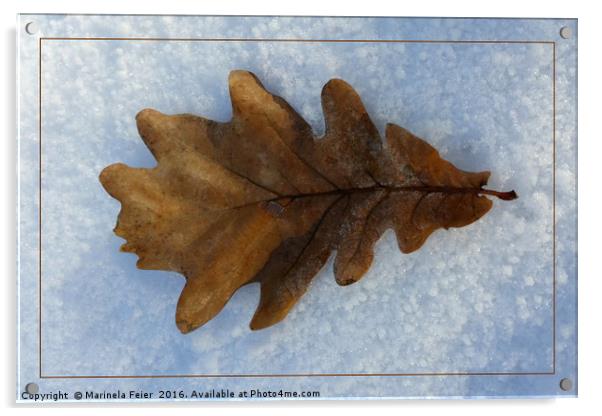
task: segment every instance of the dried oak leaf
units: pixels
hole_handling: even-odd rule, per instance
[[[170,116],[151,109],[142,110],[136,118],[140,135],[159,163],[153,168],[132,168],[122,164],[110,165],[101,172],[100,179],[107,192],[123,204],[114,233],[127,240],[121,250],[138,254],[138,268],[176,271],[186,276],[186,283],[177,304],[176,325],[185,334],[214,318],[240,286],[253,282],[261,282],[261,299],[250,325],[252,329],[264,328],[281,321],[303,294],[332,251],[336,250],[334,269],[336,280],[340,285],[347,285],[360,279],[372,262],[374,244],[387,228],[395,230],[400,250],[405,253],[417,250],[432,232],[440,228],[459,227],[472,223],[488,211],[493,204],[483,193],[510,200],[517,196],[514,192],[498,192],[482,188],[488,180],[489,172],[464,172],[443,159],[432,146],[401,127],[388,123],[384,144],[354,88],[340,79],[331,79],[322,90],[322,103],[326,126],[325,137],[316,140],[308,123],[283,99],[268,92],[251,72],[233,70],[228,77],[233,114],[231,121],[222,123],[187,114]]]

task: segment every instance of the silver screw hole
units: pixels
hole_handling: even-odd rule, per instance
[[[563,378],[560,382],[560,388],[564,391],[570,391],[572,388],[572,381],[568,378]]]
[[[560,36],[564,39],[569,39],[571,36],[571,28],[567,26],[560,28]]]
[[[38,27],[37,23],[33,21],[26,24],[25,29],[28,34],[33,35],[38,32]]]
[[[25,387],[25,392],[29,394],[35,394],[39,392],[39,386],[35,383],[28,383]]]

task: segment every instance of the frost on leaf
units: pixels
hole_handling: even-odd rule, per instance
[[[432,146],[401,127],[388,123],[384,142],[354,89],[341,79],[330,80],[322,90],[322,104],[326,125],[325,137],[317,139],[306,121],[283,99],[268,92],[251,72],[234,71],[228,76],[233,115],[229,122],[222,123],[191,115],[166,115],[151,109],[142,110],[136,117],[139,134],[158,162],[155,168],[133,168],[120,163],[107,166],[99,177],[106,191],[123,204],[114,233],[126,240],[121,250],[138,254],[138,268],[175,271],[187,277],[177,305],[176,325],[185,334],[203,325],[219,312],[238,288],[250,282],[261,282],[260,302],[250,325],[252,329],[261,329],[281,321],[305,292],[316,274],[335,249],[334,277],[341,286],[357,282],[372,264],[374,244],[385,230],[391,228],[395,231],[400,250],[409,253],[420,248],[431,233],[440,228],[461,227],[476,221],[491,208],[492,203],[484,194],[507,200],[517,198],[514,192],[500,192],[484,189],[490,172],[464,172],[443,159]]]

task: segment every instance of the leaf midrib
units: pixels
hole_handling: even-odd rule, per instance
[[[231,209],[245,208],[260,203],[268,203],[272,202],[277,203],[280,201],[292,201],[305,198],[332,196],[343,196],[364,193],[370,193],[384,191],[388,193],[407,192],[419,192],[427,194],[433,193],[452,194],[463,194],[486,195],[494,196],[503,200],[512,200],[517,198],[515,191],[498,191],[480,187],[464,187],[442,186],[416,185],[400,186],[374,185],[376,186],[352,188],[339,188],[327,191],[304,193],[279,195],[273,198],[251,202],[230,208]]]
[[[411,192],[434,193],[452,194],[463,193],[480,194],[494,196],[504,200],[515,199],[517,194],[513,191],[508,191],[502,192],[484,188],[443,186],[414,185],[406,186],[398,186],[374,185],[376,186],[352,188],[341,188],[327,191],[285,195],[281,195],[264,201],[267,202],[275,202],[285,199],[297,199],[311,197],[346,195],[362,193],[369,193],[381,191],[394,192]]]

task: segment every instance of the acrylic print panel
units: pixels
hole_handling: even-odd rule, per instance
[[[576,341],[576,107],[577,21],[568,19],[496,19],[23,15],[19,17],[19,249],[18,400],[159,400],[321,398],[498,397],[576,396],[577,392]],[[470,226],[435,232],[420,250],[408,255],[400,252],[393,232],[388,230],[376,244],[374,263],[360,282],[342,288],[334,282],[332,256],[286,319],[264,330],[252,331],[247,327],[260,297],[257,283],[240,288],[216,318],[185,336],[175,326],[174,313],[185,280],[177,273],[136,269],[136,256],[118,251],[123,241],[112,232],[120,206],[103,189],[97,177],[103,168],[118,161],[137,167],[152,167],[156,163],[136,131],[135,114],[148,107],[170,114],[190,113],[226,123],[231,116],[227,74],[236,68],[254,72],[269,91],[285,98],[320,136],[325,131],[319,93],[328,79],[342,78],[357,90],[382,136],[387,122],[399,124],[431,143],[447,159],[466,171],[491,170],[490,188],[517,191],[519,198],[511,202],[495,201],[491,212]]]

